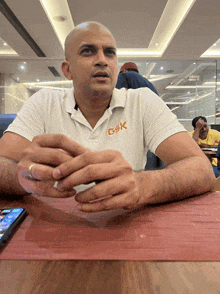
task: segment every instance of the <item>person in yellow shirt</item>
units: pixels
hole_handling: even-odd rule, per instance
[[[206,118],[202,116],[196,116],[192,121],[192,126],[194,127],[194,131],[190,132],[189,134],[197,143],[201,148],[211,148],[216,147],[217,149],[218,144],[220,141],[220,132],[216,131],[218,130],[209,129]],[[212,160],[212,164],[213,166],[217,166],[217,158],[213,158]]]

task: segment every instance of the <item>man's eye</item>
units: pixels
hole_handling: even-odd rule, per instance
[[[89,48],[85,48],[81,51],[82,55],[83,53],[88,54],[92,53],[92,50]]]
[[[110,49],[106,51],[106,54],[111,55],[116,55],[116,52],[114,50]]]

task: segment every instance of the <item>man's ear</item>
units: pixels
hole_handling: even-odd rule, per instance
[[[63,61],[61,65],[61,68],[64,75],[68,80],[72,80],[72,76],[70,71],[69,68],[69,62],[67,61]]]

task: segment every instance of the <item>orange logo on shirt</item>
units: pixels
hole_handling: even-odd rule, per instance
[[[120,131],[120,130],[127,129],[126,125],[125,127],[126,121],[122,124],[121,122],[119,126],[118,124],[115,128],[109,128],[108,131],[108,135],[112,135]]]

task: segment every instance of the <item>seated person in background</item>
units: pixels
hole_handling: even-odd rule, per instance
[[[209,129],[206,118],[202,116],[196,116],[192,121],[192,126],[194,127],[194,131],[190,132],[189,134],[196,142],[201,148],[210,148],[217,147],[217,146],[220,141],[220,132],[216,131],[218,130]],[[213,166],[217,166],[217,160],[216,158],[212,158],[212,164]]]
[[[85,22],[75,27],[66,38],[65,45],[65,54],[66,60],[62,62],[62,70],[66,78],[73,81],[73,88],[60,90],[43,89],[37,92],[25,103],[15,119],[6,131],[0,141],[0,193],[26,195],[31,193],[47,197],[62,198],[75,196],[79,210],[91,212],[123,208],[132,209],[146,205],[180,200],[194,195],[198,195],[212,190],[215,182],[215,177],[208,159],[179,122],[160,97],[147,88],[142,88],[133,90],[115,89],[118,69],[115,40],[110,31],[102,24],[95,22]],[[143,171],[146,161],[146,154],[149,149],[155,154],[167,165],[164,169],[148,171]],[[94,183],[82,191],[76,193],[75,187],[80,185]]]
[[[151,82],[150,82],[144,77],[140,74],[138,68],[136,64],[132,62],[126,62],[121,68],[118,77],[116,88],[119,89],[123,88],[130,89],[130,88],[135,89],[143,87],[147,87],[149,88],[158,95],[158,93],[157,91]]]

